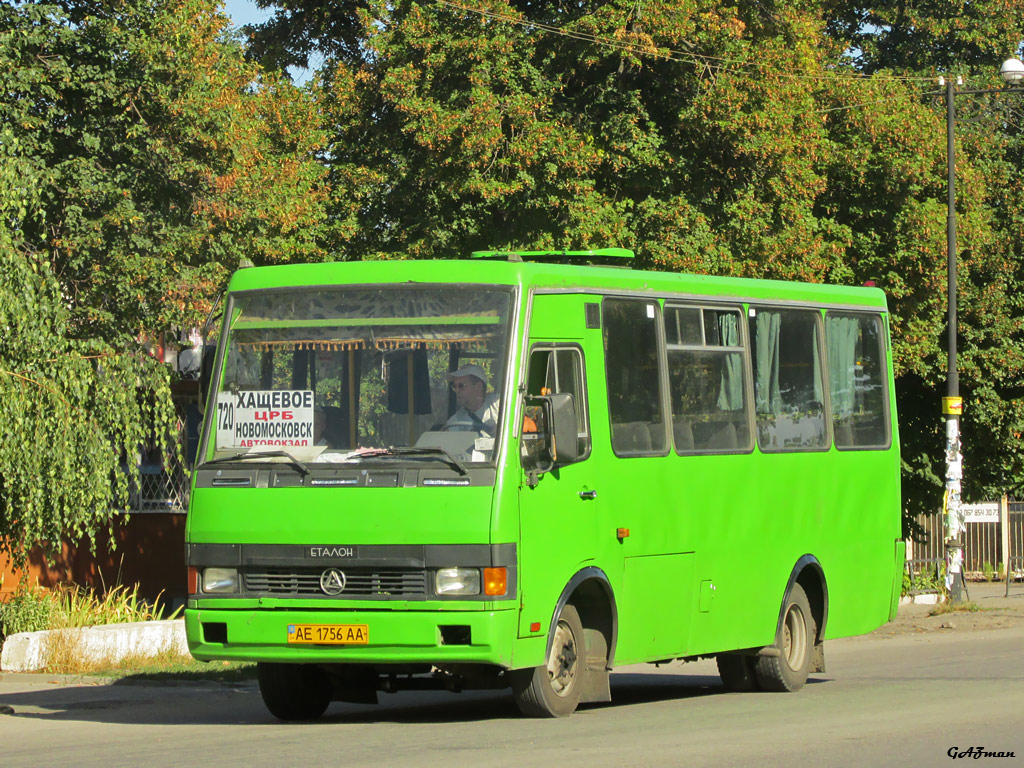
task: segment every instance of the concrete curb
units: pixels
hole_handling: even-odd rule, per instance
[[[45,667],[48,646],[55,641],[65,643],[74,648],[77,658],[87,662],[116,664],[128,657],[153,657],[165,653],[188,654],[183,618],[178,620],[152,621],[105,625],[65,630],[51,630],[15,634],[6,638],[0,656],[0,670],[7,672],[29,672]]]
[[[945,596],[937,593],[927,593],[911,596],[904,596],[900,598],[899,605],[917,604],[930,605],[934,605],[945,602]]]

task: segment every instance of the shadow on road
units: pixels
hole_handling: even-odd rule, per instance
[[[0,709],[10,707],[14,714],[0,715],[0,727],[22,718],[125,724],[167,725],[208,725],[223,724],[284,726],[267,712],[255,684],[241,685],[77,685],[8,693],[0,691]],[[456,694],[440,691],[408,691],[395,694],[381,694],[379,705],[332,704],[319,723],[334,725],[384,723],[431,724],[516,719],[520,716],[508,691],[472,691]],[[625,672],[612,674],[612,703],[581,705],[580,713],[617,707],[638,706],[672,700],[685,700],[727,694],[717,675],[687,674],[676,672]],[[824,682],[812,678],[808,684]]]

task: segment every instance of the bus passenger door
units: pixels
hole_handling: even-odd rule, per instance
[[[599,557],[593,532],[600,524],[602,502],[597,493],[597,478],[593,476],[593,462],[587,460],[591,451],[585,365],[582,344],[538,342],[530,348],[525,395],[530,396],[560,393],[572,394],[577,421],[578,457],[576,461],[530,479],[523,472],[520,493],[520,576],[522,587],[522,596],[519,632],[522,638],[548,632],[553,610],[566,583],[583,566]],[[529,441],[531,431],[538,429],[531,418],[525,417],[521,427],[524,433],[523,446]]]

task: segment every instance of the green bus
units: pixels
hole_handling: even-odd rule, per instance
[[[878,289],[636,271],[606,264],[630,253],[607,250],[569,253],[480,253],[462,260],[335,263],[242,269],[231,278],[215,353],[204,376],[208,404],[187,519],[188,597],[185,618],[189,646],[196,659],[257,661],[260,692],[271,714],[286,721],[317,718],[332,701],[375,702],[379,692],[413,688],[510,689],[521,712],[531,716],[566,716],[581,702],[610,701],[609,671],[624,664],[713,657],[729,689],[794,691],[824,665],[823,640],[869,632],[895,616],[902,574],[898,437],[885,295]]]

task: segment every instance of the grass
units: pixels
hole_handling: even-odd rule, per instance
[[[159,605],[160,595],[153,605],[138,596],[138,584],[129,589],[122,584],[100,592],[69,584],[59,584],[48,590],[22,581],[6,602],[0,604],[0,638],[20,632],[74,628],[110,624],[176,618],[180,608],[166,616]]]
[[[189,655],[167,650],[155,656],[128,656],[116,661],[83,661],[76,652],[73,643],[59,641],[48,648],[48,665],[39,674],[55,674],[104,678],[113,683],[145,682],[181,683],[206,681],[229,684],[242,683],[256,679],[256,663],[220,661],[206,662],[197,661]]]
[[[934,616],[955,613],[974,613],[986,610],[977,603],[972,601],[957,604],[953,604],[948,600],[938,604],[929,611],[929,616]]]
[[[60,584],[49,590],[28,584],[25,579],[6,602],[0,602],[0,643],[6,636],[21,632],[51,631],[42,650],[43,671],[49,674],[94,675],[117,678],[135,676],[145,679],[156,679],[162,676],[174,675],[181,679],[219,679],[241,674],[236,670],[248,665],[235,665],[214,669],[170,648],[153,657],[142,656],[116,659],[89,658],[79,646],[78,634],[70,630],[85,627],[177,618],[180,608],[165,616],[158,598],[154,605],[139,597],[137,584],[130,589],[122,585],[98,592],[75,585]]]

